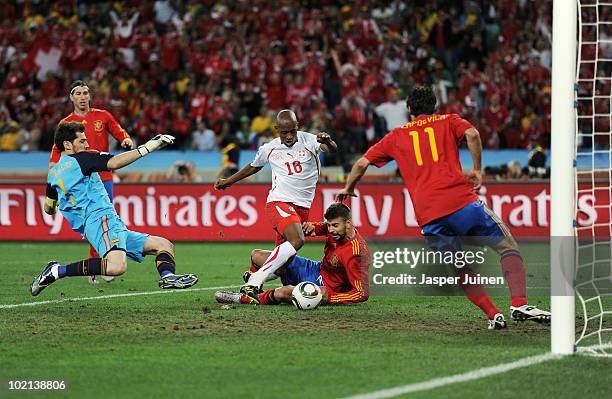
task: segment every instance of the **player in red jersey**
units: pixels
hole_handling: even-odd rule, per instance
[[[339,203],[334,203],[328,207],[325,213],[326,222],[315,223],[307,222],[303,223],[304,234],[308,236],[327,236],[323,258],[320,262],[297,256],[283,268],[279,272],[283,286],[272,290],[268,290],[259,294],[259,304],[272,305],[283,302],[290,303],[293,287],[301,282],[309,281],[321,286],[324,302],[334,304],[350,304],[368,301],[369,295],[369,268],[372,260],[370,252],[365,241],[356,230],[352,223],[351,212],[346,205]],[[252,303],[244,294],[220,291],[215,294],[216,300],[221,303]],[[257,249],[252,252],[252,262],[260,267],[265,261],[271,252]]]
[[[429,246],[438,251],[461,251],[459,237],[482,237],[485,243],[497,251],[501,258],[501,266],[512,297],[511,315],[514,320],[532,320],[540,322],[550,322],[550,313],[527,304],[526,295],[526,272],[517,244],[506,225],[474,193],[480,188],[482,179],[481,166],[482,147],[479,132],[467,121],[455,114],[435,114],[436,97],[431,87],[420,86],[415,88],[407,99],[408,110],[411,115],[411,121],[401,127],[394,129],[368,150],[354,165],[343,190],[338,192],[338,199],[342,200],[349,196],[355,196],[354,189],[370,164],[381,167],[390,161],[395,160],[411,197],[418,223]],[[461,284],[468,298],[488,315],[490,329],[506,328],[504,316],[485,292],[482,284]],[[466,138],[473,164],[466,180],[459,159],[458,142]],[[475,274],[467,267],[456,269],[461,281],[465,281],[465,276]]]
[[[304,244],[304,235],[300,224],[307,220],[310,207],[313,200],[320,172],[319,151],[337,151],[337,145],[327,133],[312,134],[298,130],[297,118],[293,110],[285,109],[277,114],[275,129],[280,133],[278,138],[261,146],[252,162],[226,179],[221,178],[214,184],[215,189],[224,190],[243,179],[260,171],[266,164],[270,164],[272,171],[272,186],[266,201],[266,215],[277,235],[276,246],[262,267],[258,269],[252,264],[252,270],[245,273],[245,284],[240,289],[254,303],[258,303],[260,288],[266,280],[274,276],[275,272],[297,253]]]
[[[85,82],[81,80],[75,80],[70,87],[70,99],[73,105],[73,112],[59,122],[58,125],[64,122],[78,122],[85,125],[85,134],[89,144],[89,148],[101,152],[109,152],[109,134],[113,136],[117,141],[121,143],[121,147],[127,150],[134,148],[132,140],[128,134],[115,119],[111,113],[105,110],[94,108],[90,108],[90,92],[89,88]],[[114,195],[112,172],[98,172],[112,203]],[[49,162],[49,168],[51,168],[59,161],[61,154],[55,145],[53,146]],[[95,258],[100,256],[90,244],[89,258]],[[89,276],[90,283],[97,283],[95,276]],[[107,281],[112,280],[112,277],[107,277]]]

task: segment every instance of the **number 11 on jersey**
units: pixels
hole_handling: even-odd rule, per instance
[[[412,137],[415,157],[418,166],[423,166],[423,159],[421,153],[420,147],[419,132],[415,130],[408,133]],[[436,142],[435,138],[434,129],[430,127],[426,127],[424,130],[428,135],[432,158],[434,162],[438,162],[438,154]]]

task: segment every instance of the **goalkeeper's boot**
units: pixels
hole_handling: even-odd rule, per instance
[[[511,316],[514,321],[522,321],[531,320],[540,323],[550,323],[551,317],[551,313],[537,308],[537,307],[527,304],[519,307],[510,307],[511,312]]]
[[[240,293],[231,292],[227,291],[217,291],[215,294],[215,298],[218,303],[229,304],[238,304],[242,303],[241,300],[242,294]]]
[[[255,286],[249,285],[243,285],[240,289],[240,293],[245,296],[250,304],[260,304],[259,297],[260,292],[260,288]]]
[[[497,313],[494,317],[493,319],[488,320],[488,330],[494,330],[505,329],[507,326],[507,324],[504,317],[502,313]]]
[[[242,277],[245,284],[247,284],[250,278],[250,276],[254,273],[249,270],[248,270],[246,271],[245,271]]]
[[[53,266],[60,265],[55,261],[50,261],[45,267],[41,273],[34,279],[31,285],[31,295],[36,296],[43,290],[48,286],[53,283],[56,279],[53,275],[51,270]]]
[[[172,274],[164,276],[159,281],[159,287],[163,289],[183,289],[188,288],[194,285],[198,282],[198,277],[193,274],[189,274],[179,275]]]

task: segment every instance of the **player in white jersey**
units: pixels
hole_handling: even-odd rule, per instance
[[[261,267],[249,277],[245,285],[241,287],[241,292],[249,298],[252,303],[259,303],[258,295],[264,282],[274,277],[274,273],[288,261],[304,244],[304,235],[300,224],[308,220],[309,209],[313,200],[320,171],[320,167],[318,155],[320,151],[337,151],[337,145],[327,133],[312,134],[298,130],[297,118],[293,111],[286,109],[277,113],[275,129],[280,133],[278,138],[260,147],[254,160],[232,176],[226,179],[218,179],[214,189],[224,190],[239,181],[260,171],[266,163],[270,164],[272,171],[272,186],[267,198],[266,214],[277,234],[275,248]]]

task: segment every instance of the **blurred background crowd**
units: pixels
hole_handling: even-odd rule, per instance
[[[416,1],[298,1],[294,0],[225,2],[165,0],[161,1],[86,2],[25,0],[0,4],[0,151],[50,150],[56,123],[72,111],[67,88],[74,79],[87,80],[92,92],[92,106],[109,110],[138,142],[151,136],[154,131],[174,132],[181,148],[212,152],[232,143],[243,149],[253,149],[274,138],[273,119],[279,109],[290,108],[296,111],[302,129],[313,132],[326,131],[334,137],[342,150],[326,164],[345,165],[390,130],[407,122],[404,98],[414,84],[431,84],[438,93],[440,113],[460,113],[480,130],[485,149],[548,147],[550,138],[551,1],[503,0],[484,1],[438,0]]]

